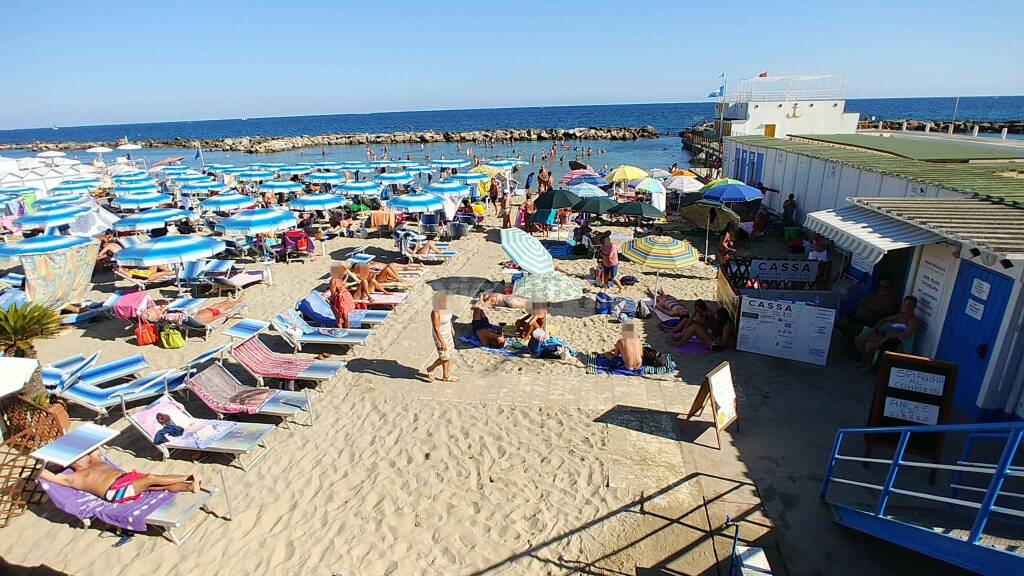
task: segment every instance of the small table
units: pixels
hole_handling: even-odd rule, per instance
[[[47,445],[32,452],[31,456],[46,463],[53,463],[63,467],[67,467],[74,462],[95,450],[118,435],[119,431],[92,423],[85,423]]]

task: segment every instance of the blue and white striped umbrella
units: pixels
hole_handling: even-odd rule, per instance
[[[170,203],[174,200],[170,195],[154,192],[139,192],[115,198],[111,203],[112,206],[123,209],[139,210],[158,206]]]
[[[303,180],[310,183],[327,184],[339,184],[344,181],[344,177],[340,174],[333,172],[315,172],[305,176]]]
[[[63,250],[71,247],[91,243],[93,239],[75,236],[37,236],[9,243],[0,243],[0,260],[14,260],[23,256],[41,254]]]
[[[344,195],[378,195],[380,192],[380,183],[369,181],[352,181],[350,182],[345,182],[337,187]]]
[[[280,174],[307,174],[313,171],[312,166],[307,164],[291,164],[275,169]]]
[[[471,188],[456,181],[449,180],[433,182],[424,188],[425,193],[446,197],[458,197],[471,195]]]
[[[170,264],[180,264],[211,257],[225,250],[226,246],[225,242],[211,237],[184,235],[171,235],[149,240],[132,247],[121,250],[115,256],[117,263],[122,266],[139,267],[145,267]]]
[[[118,175],[113,177],[112,179],[115,185],[117,185],[150,180],[151,178],[147,173],[133,173],[132,174]]]
[[[117,186],[112,190],[113,196],[124,196],[139,193],[157,193],[161,191],[161,188],[156,183],[144,182],[142,183],[126,184],[121,186]]]
[[[209,181],[211,179],[208,175],[197,173],[183,173],[170,176],[170,180],[179,184],[197,182]]]
[[[7,194],[18,195],[26,193],[38,193],[40,190],[37,188],[25,186],[15,186],[11,187],[0,188],[0,194]]]
[[[410,160],[399,160],[395,162],[396,166],[404,168],[417,165],[417,162]]]
[[[428,166],[415,165],[411,166],[407,166],[404,170],[406,173],[418,175],[421,174],[431,173],[435,171],[435,169]]]
[[[193,217],[192,213],[185,210],[170,208],[153,208],[121,219],[113,224],[114,231],[146,231],[165,227],[167,223]]]
[[[301,192],[304,188],[303,184],[298,182],[286,181],[270,181],[264,183],[259,186],[259,190],[262,192],[281,193],[294,193]]]
[[[250,169],[275,170],[282,167],[286,166],[286,164],[282,162],[264,162],[262,163],[252,163],[249,165]]]
[[[216,225],[216,230],[226,234],[249,235],[268,233],[292,228],[298,223],[295,215],[288,211],[262,208],[244,211],[223,220]]]
[[[99,184],[94,184],[87,182],[71,182],[65,181],[50,189],[49,193],[78,192],[90,192],[99,188]]]
[[[313,164],[314,167],[319,170],[334,170],[338,169],[343,168],[343,163],[339,162],[331,161],[324,161],[322,162],[318,162]]]
[[[250,171],[250,167],[239,167],[235,166],[233,167],[225,168],[219,171],[222,174],[237,174]]]
[[[289,208],[296,210],[322,210],[340,207],[349,202],[346,199],[332,194],[319,193],[317,194],[308,194],[293,200],[288,203]]]
[[[256,203],[254,199],[248,196],[237,193],[227,193],[214,196],[200,202],[199,207],[204,210],[223,212],[251,207]]]
[[[234,167],[232,164],[220,163],[210,163],[203,166],[204,171],[213,172],[221,172],[226,169]]]
[[[513,168],[519,164],[511,160],[501,159],[487,162],[488,165],[507,171]]]
[[[31,214],[23,216],[17,220],[17,225],[21,228],[28,229],[47,228],[61,226],[68,224],[76,220],[79,215],[90,210],[90,206],[84,205],[63,205],[55,207],[37,211]]]
[[[187,173],[192,172],[192,168],[188,166],[180,165],[171,165],[169,166],[164,166],[158,169],[161,173],[167,175],[171,175]]]
[[[500,234],[501,248],[523,270],[532,274],[541,274],[554,272],[554,266],[552,256],[539,240],[519,228],[501,229]]]
[[[42,199],[36,200],[33,205],[36,210],[41,210],[63,205],[76,204],[86,202],[90,198],[82,193],[69,192],[67,193],[52,194]]]
[[[410,193],[391,199],[388,203],[388,207],[394,210],[407,213],[424,213],[433,212],[444,209],[444,203],[442,199],[432,194],[424,193]]]
[[[203,195],[215,192],[223,192],[229,190],[230,188],[221,182],[213,181],[206,182],[199,182],[187,184],[183,186],[179,189],[179,192],[185,195]]]
[[[448,177],[447,180],[455,181],[462,184],[469,185],[484,183],[489,181],[490,177],[485,174],[470,172],[466,173],[455,174]]]
[[[101,181],[94,177],[80,176],[66,180],[65,182],[69,183],[80,184],[86,184],[94,186],[98,188],[101,187]]]
[[[246,182],[255,181],[269,181],[275,179],[275,173],[268,170],[249,170],[242,172],[240,172],[235,176],[237,180]]]
[[[414,181],[414,177],[404,172],[395,172],[391,173],[386,173],[375,175],[375,180],[383,185],[398,185],[410,183]]]
[[[401,165],[398,161],[390,160],[380,160],[378,161],[373,161],[369,162],[369,166],[376,168],[385,167],[396,167]]]
[[[568,190],[580,198],[603,197],[608,197],[608,194],[600,188],[592,184],[586,183],[581,183],[570,187]]]
[[[438,159],[432,161],[430,165],[434,167],[443,168],[459,168],[469,166],[470,162],[464,159]]]

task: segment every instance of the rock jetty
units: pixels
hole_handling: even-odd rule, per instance
[[[178,138],[171,140],[136,140],[132,142],[147,148],[174,147],[187,148],[200,144],[206,150],[258,153],[278,152],[304,148],[345,145],[443,143],[471,143],[531,141],[592,140],[635,140],[643,138],[656,138],[660,135],[654,127],[648,125],[639,128],[629,127],[597,127],[562,129],[518,129],[451,132],[432,131],[381,133],[344,133],[282,137],[257,136],[219,139],[189,140]],[[33,142],[24,144],[0,145],[0,149],[29,148],[36,151],[57,150],[75,150],[98,146],[116,147],[118,142]]]

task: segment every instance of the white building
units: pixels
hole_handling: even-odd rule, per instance
[[[771,137],[785,137],[791,134],[847,134],[856,132],[859,114],[845,112],[845,79],[840,76],[784,76],[780,77],[758,77],[741,80],[737,90],[728,94],[716,105],[716,130],[724,130],[723,136],[760,135]]]

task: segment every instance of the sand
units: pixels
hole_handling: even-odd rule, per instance
[[[435,357],[427,323],[434,288],[451,292],[460,336],[468,333],[471,301],[480,288],[502,279],[496,229],[455,242],[458,258],[430,269],[416,284],[410,299],[363,345],[342,356],[350,365],[335,387],[316,401],[316,425],[272,432],[272,452],[248,474],[216,457],[195,464],[180,456],[164,461],[117,412],[99,422],[123,431],[105,450],[120,466],[158,473],[201,473],[216,484],[224,470],[236,514],[230,521],[211,516],[181,548],[153,535],[142,535],[117,550],[94,529],[84,530],[47,503],[36,506],[0,533],[0,556],[18,565],[44,564],[70,574],[377,574],[561,573],[578,568],[600,573],[628,573],[663,561],[700,533],[677,522],[669,529],[651,529],[658,518],[636,513],[641,504],[676,518],[697,509],[702,501],[698,484],[680,482],[691,468],[673,436],[608,424],[621,406],[685,409],[695,388],[673,375],[639,378],[587,375],[580,361],[506,358],[475,349],[458,349],[452,365],[461,382],[426,384],[416,374]],[[37,344],[40,359],[46,363],[70,354],[101,349],[106,361],[142,351],[153,369],[176,367],[211,347],[228,342],[221,329],[206,341],[192,336],[184,349],[136,348],[127,322],[105,319]],[[327,254],[306,263],[271,264],[274,286],[258,285],[245,290],[246,317],[268,319],[325,283],[331,259],[353,246],[368,245],[381,261],[397,255],[390,239],[337,239],[327,243]],[[581,304],[552,306],[553,332],[580,352],[604,352],[619,335],[619,324],[592,313],[592,298]],[[684,299],[713,297],[713,269],[699,264],[679,274],[662,275],[661,285]],[[722,556],[703,544],[676,560],[698,572],[711,568]],[[625,294],[639,299],[655,277],[624,261],[622,274],[639,275],[641,282]],[[581,278],[593,261],[581,259],[559,262]],[[654,321],[647,321],[644,335],[654,346],[665,347]],[[698,382],[710,359],[693,368],[678,354],[676,360]],[[119,286],[98,277],[94,298],[102,298]],[[291,351],[272,331],[261,338],[277,351]],[[520,313],[498,309],[491,319],[512,322]],[[78,422],[91,419],[92,413],[72,406],[71,414]],[[194,397],[187,403],[197,416],[209,414]],[[228,365],[246,384],[255,384],[237,365]],[[227,514],[223,498],[212,504],[217,514]],[[310,357],[324,349],[311,348],[300,355]]]

